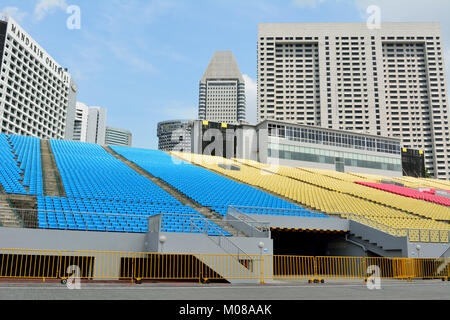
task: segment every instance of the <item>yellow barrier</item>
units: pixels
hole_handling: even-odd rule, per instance
[[[226,255],[204,254],[173,254],[118,252],[34,250],[18,249],[0,249],[0,278],[29,279],[66,279],[74,277],[86,280],[153,280],[160,281],[167,280],[190,281],[219,280],[257,280],[263,283],[268,279],[287,280],[318,279],[367,279],[375,269],[380,273],[375,275],[385,279],[450,279],[450,259],[391,258],[353,257],[318,257],[263,255]]]

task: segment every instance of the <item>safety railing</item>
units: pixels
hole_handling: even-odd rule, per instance
[[[358,215],[351,213],[326,213],[327,215],[340,217],[341,218],[354,221],[384,232],[397,237],[407,237],[410,242],[420,242],[443,243],[450,243],[450,230],[417,229],[399,228],[395,228],[373,220],[367,218],[363,216]]]
[[[222,249],[229,254],[236,255],[238,260],[241,257],[246,257],[249,255],[243,251],[240,247],[231,240],[230,240],[228,235],[214,226],[210,226],[217,232],[213,235],[206,231],[203,232],[209,239]],[[191,225],[194,231],[197,227],[200,232],[203,231],[197,226],[199,225],[192,220]]]
[[[247,209],[254,209],[254,207],[229,206],[224,221],[242,232],[249,237],[266,238],[270,237],[270,223],[266,222],[260,222],[255,220],[243,211]]]
[[[263,283],[269,280],[335,279],[358,279],[365,280],[373,276],[383,279],[450,279],[450,259],[414,258],[328,257],[281,256],[271,255],[248,255],[244,256],[212,254],[168,254],[133,252],[66,251],[13,249],[0,249],[0,278],[27,279],[59,279],[78,278],[84,280],[154,280],[158,281],[169,280],[185,281],[183,280],[201,281],[207,279],[212,280],[253,279]]]
[[[87,225],[83,227],[78,226],[76,228],[67,223],[63,224],[57,223],[57,226],[53,227],[49,225],[43,228],[40,224],[39,214],[42,214],[46,216],[51,215],[57,216],[57,222],[59,217],[59,221],[63,221],[63,217],[69,214],[72,215],[88,216],[93,217],[95,216],[100,218],[123,218],[133,220],[139,220],[146,221],[151,216],[145,215],[113,214],[94,212],[80,212],[68,211],[46,210],[24,209],[12,208],[0,208],[0,213],[5,212],[9,213],[9,217],[4,215],[3,220],[5,222],[16,222],[18,221],[23,228],[36,229],[42,228],[43,229],[48,229],[72,231],[99,231],[89,229]],[[127,231],[119,231],[123,233]]]
[[[30,228],[34,229],[39,227],[38,226],[37,210],[19,209],[8,207],[6,208],[0,208],[0,213],[2,217],[1,221],[2,225],[15,225],[19,226],[23,228]]]
[[[234,230],[226,231],[219,227],[223,222],[223,220],[217,219],[210,219],[197,214],[182,214],[162,213],[154,215],[149,218],[149,231],[154,232],[163,231],[164,226],[171,222],[176,222],[177,227],[187,233],[207,233],[210,235],[223,236],[227,237],[234,236],[238,236],[238,231]]]
[[[172,214],[159,214],[149,218],[149,232],[158,232],[163,231],[164,224],[175,218],[177,222],[178,227],[185,232],[191,233],[204,234],[213,242],[228,254],[235,255],[239,257],[244,256],[248,256],[248,254],[229,238],[237,235],[236,230],[231,230],[231,232],[225,231],[217,225],[222,221],[215,219],[207,219],[198,215],[180,214],[170,215]]]

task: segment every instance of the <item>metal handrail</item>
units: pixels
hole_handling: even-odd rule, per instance
[[[190,217],[189,221],[189,227],[191,231],[196,230],[205,235],[212,241],[226,252],[230,254],[237,254],[232,252],[224,246],[223,242],[228,243],[233,249],[236,249],[238,256],[244,256],[249,257],[249,254],[248,254],[232,241],[230,240],[230,236],[224,234],[224,230],[218,226],[211,223],[212,221],[209,219],[204,218],[198,215],[181,214],[178,216],[186,216]],[[162,218],[167,215],[172,215],[170,214],[159,214],[151,217],[154,218],[160,216],[162,222]],[[198,224],[194,223],[200,221],[204,223],[205,227],[202,229]],[[213,235],[209,233],[210,228],[217,232],[218,235]]]
[[[250,208],[254,209],[256,207],[233,206],[229,206],[227,211],[227,215],[225,219],[226,222],[231,223],[233,219],[230,219],[230,216],[235,219],[242,223],[250,229],[250,234],[248,234],[247,230],[240,230],[248,236],[254,237],[256,234],[259,238],[262,234],[266,237],[270,236],[270,222],[261,222],[254,219],[247,214],[241,211],[240,209]],[[232,214],[234,213],[238,214],[238,216]]]
[[[10,208],[12,207],[8,208],[0,208],[0,211],[5,210],[22,211],[30,212],[58,213],[80,214],[95,215],[115,216],[122,217],[135,217],[148,218],[156,216],[161,214],[149,215],[140,215],[120,214],[104,213],[84,211],[85,212],[79,211],[66,211],[52,210],[32,209]],[[162,213],[165,215],[182,216],[201,217],[200,215],[187,214],[171,213]],[[222,222],[222,220],[218,219],[213,219],[203,218],[213,222],[217,221],[218,222]]]
[[[205,228],[205,230],[204,234],[217,245],[229,254],[236,254],[236,253],[231,252],[225,248],[222,242],[223,239],[235,249],[237,249],[237,254],[238,257],[243,256],[250,257],[249,255],[233,242],[228,237],[223,234],[222,230],[218,230],[215,226],[211,225],[209,225],[221,234],[219,236],[211,235],[208,232],[208,228]],[[198,228],[200,232],[201,231],[202,231],[195,223],[194,225],[191,219],[191,227]],[[218,239],[218,241],[214,240]],[[206,223],[208,223],[207,220]]]
[[[351,213],[331,213],[327,212],[326,215],[332,215],[349,220],[355,221],[363,224],[367,226],[372,227],[390,234],[397,237],[407,237],[409,241],[414,242],[420,242],[422,234],[428,234],[428,238],[431,233],[436,233],[439,237],[439,242],[450,242],[450,230],[440,229],[425,229],[403,228],[397,228],[386,225],[377,221],[372,220],[368,218]],[[418,234],[418,240],[412,239],[411,238],[416,236],[412,234]],[[442,233],[447,233],[447,237],[443,236]],[[424,242],[430,242],[429,240]]]
[[[447,259],[448,258],[450,257],[450,246],[441,256],[441,258],[446,258],[446,255],[448,255]]]
[[[84,212],[62,211],[50,210],[30,209],[8,208],[0,208],[0,212],[5,211],[12,212],[18,215],[23,222],[22,224],[23,228],[37,229],[39,227],[37,214],[40,212],[47,213],[45,214],[52,213],[72,214],[91,215],[113,217],[137,218],[144,219],[149,219],[157,216],[162,214],[152,215],[141,215],[119,214],[104,213],[94,212]],[[208,221],[207,219],[197,215],[187,214],[165,213],[162,215],[171,216],[190,217],[198,220],[202,220],[208,223],[212,227],[216,230],[219,230],[212,224],[215,221],[219,221],[221,220]],[[57,229],[60,230],[83,231],[89,231],[87,230],[74,230],[67,228],[65,229]]]

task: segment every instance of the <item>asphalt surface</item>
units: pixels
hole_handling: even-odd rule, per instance
[[[369,289],[366,284],[359,280],[334,280],[319,284],[309,284],[305,281],[291,282],[283,282],[279,281],[264,285],[250,284],[241,285],[217,284],[178,284],[174,283],[166,284],[145,283],[139,285],[128,283],[113,284],[101,283],[80,283],[81,289],[70,289],[59,283],[40,283],[0,282],[0,300],[199,300],[203,301],[212,300],[346,300],[450,300],[450,282],[437,280],[424,280],[411,282],[391,280],[381,280],[381,289]]]

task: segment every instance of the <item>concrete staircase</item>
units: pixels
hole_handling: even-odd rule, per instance
[[[444,260],[441,265],[437,268],[437,274],[440,276],[449,276],[450,274],[450,247],[442,254],[441,258],[445,259]]]
[[[222,220],[223,218],[217,213],[213,211],[208,207],[204,207],[199,204],[183,194],[173,187],[161,179],[156,177],[152,175],[148,172],[127,159],[117,153],[109,147],[104,147],[105,150],[116,158],[124,163],[139,174],[145,177],[157,185],[172,196],[183,204],[190,207],[196,211],[201,215],[211,220],[221,228],[226,231],[235,236],[242,237],[246,237],[246,235],[233,227]]]
[[[347,241],[355,243],[364,248],[365,252],[369,251],[382,257],[407,257],[407,245],[408,241],[406,237],[396,237],[374,228],[367,226],[355,221],[349,220],[349,235],[346,239]]]
[[[22,224],[19,218],[10,207],[9,203],[5,195],[0,195],[0,225],[1,227],[10,228],[22,228]]]
[[[57,197],[66,197],[66,195],[60,174],[59,173],[53,154],[51,150],[50,142],[47,140],[41,140],[40,148],[41,154],[41,164],[42,168],[43,180],[44,193],[46,196]]]

